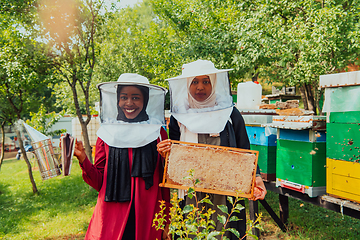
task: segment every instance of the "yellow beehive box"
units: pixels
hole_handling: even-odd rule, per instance
[[[328,194],[360,203],[360,163],[356,162],[352,162],[327,158],[327,179],[326,190]]]

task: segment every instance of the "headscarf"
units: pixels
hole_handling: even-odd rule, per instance
[[[145,189],[148,190],[153,184],[153,176],[157,162],[157,153],[156,148],[157,140],[153,141],[143,147],[133,148],[132,165],[130,173],[128,148],[120,148],[109,146],[107,177],[105,197],[104,201],[109,202],[125,202],[131,200],[131,177],[142,177],[145,182]],[[146,108],[149,100],[149,88],[144,86],[128,85],[118,85],[117,90],[117,102],[119,104],[120,97],[120,93],[123,87],[128,86],[133,86],[137,88],[142,92],[144,101],[143,104],[143,108],[139,114],[133,119],[128,119],[117,103],[118,112],[117,120],[128,122],[136,122],[147,121],[149,118],[146,112]]]
[[[134,119],[127,119],[124,113],[118,104],[117,105],[118,112],[117,119],[125,122],[136,122],[147,121],[149,118],[146,112],[146,108],[149,100],[149,88],[144,86],[132,85],[118,85],[117,88],[117,104],[120,100],[120,93],[123,88],[127,86],[133,86],[137,88],[142,92],[144,100],[143,107],[141,111]]]
[[[193,80],[196,76],[194,77],[188,77],[187,80],[188,97],[189,107],[198,109],[201,108],[212,107],[216,105],[217,105],[216,100],[215,88],[216,86],[216,74],[209,74],[205,76],[207,76],[209,77],[211,84],[212,87],[211,92],[208,98],[203,101],[197,101],[190,93],[190,86]]]

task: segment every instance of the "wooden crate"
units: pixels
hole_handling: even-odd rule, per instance
[[[251,150],[259,151],[258,164],[263,179],[267,181],[274,181],[276,177],[276,146],[266,146],[251,144],[250,149],[251,147]]]
[[[326,192],[331,195],[360,203],[360,163],[346,161],[327,158],[327,169],[326,167],[327,177]]]
[[[193,180],[198,179],[201,181],[195,187],[195,191],[225,195],[252,198],[254,189],[257,162],[258,158],[258,152],[256,151],[218,146],[211,145],[190,143],[177,141],[172,141],[171,153],[166,156],[163,181],[159,186],[180,189],[189,189],[189,187],[194,187],[193,183],[188,179],[183,179],[189,176],[189,170],[193,168],[194,172]],[[242,191],[243,188],[247,190]]]
[[[288,181],[309,187],[323,187],[326,183],[326,171],[325,167],[326,161],[325,151],[326,149],[325,142],[306,142],[278,139],[277,142],[276,165],[276,178]]]
[[[326,155],[328,158],[340,160],[351,161],[355,162],[360,160],[360,123],[345,123],[331,122],[327,124],[327,140],[326,138],[327,150]]]

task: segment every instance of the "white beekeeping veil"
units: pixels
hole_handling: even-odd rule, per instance
[[[234,106],[230,90],[230,85],[227,72],[233,69],[216,69],[211,61],[203,60],[198,60],[188,64],[184,64],[182,68],[182,75],[168,79],[171,99],[171,107],[170,112],[174,117],[178,121],[193,133],[218,133],[222,131],[230,117]],[[195,77],[205,75],[209,77],[212,87],[209,95],[206,100],[200,101],[196,100],[190,93],[190,85]]]
[[[100,114],[101,126],[97,132],[98,137],[110,146],[121,148],[135,148],[143,146],[157,139],[160,134],[160,128],[165,125],[164,110],[164,100],[167,89],[150,84],[147,78],[137,74],[125,73],[120,76],[117,82],[111,82],[101,83],[97,85],[100,92]],[[142,109],[137,108],[124,110],[119,104],[122,97],[119,95],[128,87],[136,88],[140,92],[143,98],[143,104]],[[134,116],[128,117],[129,114]]]

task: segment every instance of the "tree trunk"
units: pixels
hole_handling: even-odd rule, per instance
[[[321,100],[324,93],[324,90],[322,89],[318,91],[316,91],[316,104],[318,111],[319,115],[322,116],[323,116],[322,107],[323,109],[323,102]]]
[[[82,134],[84,139],[84,145],[86,154],[88,157],[91,163],[92,163],[92,151],[89,138],[87,127],[87,125],[84,121],[80,121],[81,126],[82,130]]]
[[[313,111],[316,116],[317,110],[315,104],[314,94],[313,93],[311,85],[307,84],[302,85],[304,86],[300,86],[299,90],[300,90],[301,97],[303,101],[304,105],[304,109],[307,110]]]
[[[314,115],[318,114],[317,113],[317,109],[315,103],[315,96],[313,92],[312,86],[309,84],[305,84],[306,91],[308,100],[308,104],[309,110],[314,112]]]
[[[252,82],[258,81],[258,77],[259,73],[255,71],[259,68],[256,66],[254,68],[255,72],[252,77]]]
[[[87,121],[85,122],[82,116],[80,109],[79,100],[78,102],[78,97],[76,89],[76,85],[75,84],[70,87],[72,87],[73,97],[74,102],[77,116],[79,120],[80,126],[81,124],[82,133],[84,141],[84,145],[86,154],[91,163],[93,163],[92,158],[92,152],[87,128],[87,124],[90,122],[91,116],[89,113],[87,116]]]
[[[1,123],[2,141],[1,149],[0,164],[0,169],[1,171],[1,167],[4,159],[5,147],[5,130],[4,128],[5,122],[3,122]]]
[[[27,165],[28,169],[29,177],[32,185],[33,191],[33,193],[37,193],[38,192],[36,184],[33,177],[31,164],[30,163],[27,157],[25,149],[23,145],[23,142],[21,138],[21,134],[19,130],[15,130],[17,137],[19,141],[19,145],[21,150],[21,152]]]
[[[303,101],[305,111],[306,110],[310,109],[308,107],[307,98],[305,92],[305,88],[302,86],[299,87],[301,97]]]

